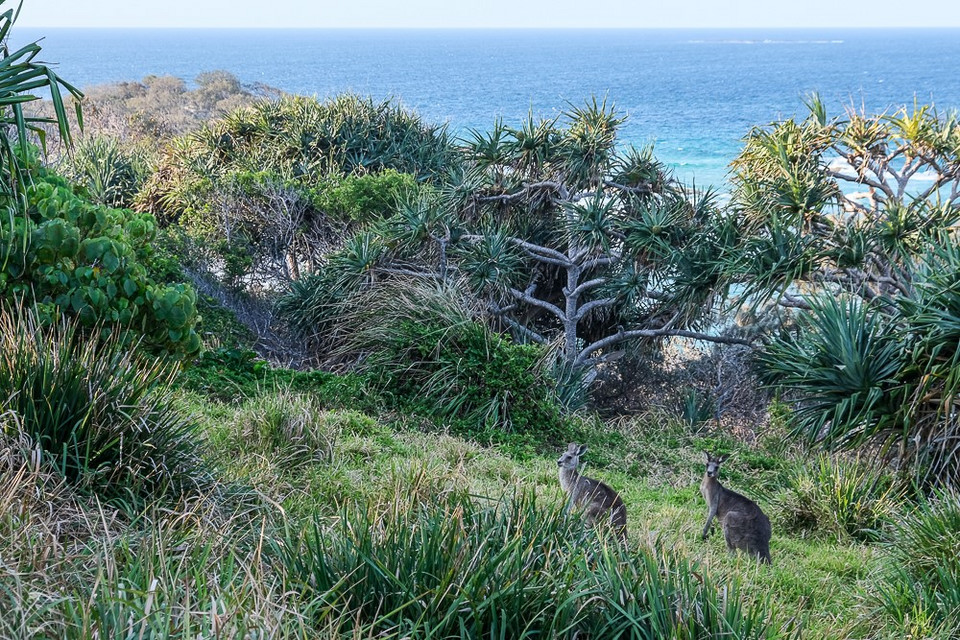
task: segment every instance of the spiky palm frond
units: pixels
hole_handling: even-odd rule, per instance
[[[29,132],[38,135],[42,146],[46,145],[45,131],[41,125],[55,125],[63,142],[67,144],[71,143],[71,133],[64,103],[64,91],[77,99],[76,110],[77,120],[82,125],[82,114],[79,100],[84,96],[80,91],[61,78],[47,65],[36,60],[42,49],[36,41],[10,52],[8,36],[18,17],[22,2],[17,2],[15,8],[8,8],[0,14],[0,128],[3,134],[0,138],[0,196],[9,196],[19,199],[28,178],[25,172],[24,162]],[[30,116],[24,115],[23,104],[41,99],[34,92],[39,89],[49,90],[54,112],[53,117]],[[0,8],[8,4],[8,0],[0,0]]]
[[[676,198],[645,200],[631,209],[631,218],[623,223],[623,228],[625,235],[624,246],[647,264],[671,262],[677,242],[685,232],[688,212],[686,205]]]
[[[618,202],[612,198],[605,195],[602,191],[598,191],[589,199],[574,203],[569,202],[563,203],[566,240],[569,246],[596,252],[609,252],[614,245],[619,244],[623,236],[620,230],[622,221],[622,216]]]
[[[638,148],[631,145],[618,154],[611,167],[610,174],[610,180],[614,183],[653,194],[664,194],[674,182],[669,168],[655,157],[653,144]]]
[[[557,118],[536,120],[531,112],[519,128],[511,128],[508,132],[508,139],[505,146],[512,167],[522,176],[533,178],[539,177],[557,160],[560,144],[560,133],[556,126]]]
[[[146,155],[138,148],[123,145],[113,138],[92,136],[80,139],[74,147],[73,152],[65,158],[61,165],[64,175],[75,184],[85,189],[86,193],[94,202],[117,208],[131,208],[137,194],[147,178],[149,167]]]
[[[747,237],[741,245],[725,255],[725,271],[744,283],[743,298],[755,298],[756,305],[783,292],[795,283],[805,279],[817,270],[823,257],[818,239],[774,218],[765,233]]]
[[[457,251],[459,270],[466,278],[473,290],[479,293],[503,291],[515,285],[519,279],[524,260],[519,251],[511,241],[511,236],[501,231],[493,231],[482,234],[478,240],[460,246]]]
[[[906,399],[906,391],[898,377],[904,366],[903,351],[891,319],[854,298],[826,297],[810,301],[812,310],[800,316],[798,333],[782,335],[768,345],[760,357],[766,380],[780,385],[800,400],[794,415],[795,433],[812,442],[819,442],[830,447],[856,447],[879,438],[888,445],[900,426],[897,416]]]
[[[606,98],[600,103],[595,96],[582,107],[572,106],[562,115],[569,120],[569,125],[563,132],[560,154],[563,159],[566,178],[569,183],[577,188],[597,187],[609,171],[609,167],[615,156],[615,147],[617,131],[626,118],[616,116],[616,110],[613,104],[608,105]]]
[[[955,236],[945,235],[929,249],[914,275],[911,298],[899,298],[899,305],[907,322],[902,334],[905,342],[910,345],[909,361],[917,381],[911,390],[909,411],[913,418],[909,435],[921,450],[922,461],[929,477],[944,484],[960,485],[960,249]]]

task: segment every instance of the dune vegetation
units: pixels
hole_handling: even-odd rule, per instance
[[[561,115],[457,136],[393,102],[343,94],[325,101],[242,85],[229,72],[208,72],[193,82],[153,77],[83,94],[36,60],[36,44],[3,55],[0,87],[0,376],[0,638],[956,638],[960,621],[960,119],[926,105],[830,116],[814,95],[804,115],[747,131],[726,193],[679,184],[650,148],[634,149],[616,138],[624,117],[613,105],[593,98]],[[721,533],[701,540],[707,508],[699,491],[706,452],[730,454],[720,481],[757,502],[772,522],[771,565],[726,550]],[[559,488],[557,458],[571,441],[587,445],[585,473],[616,489],[627,508],[626,541],[585,523]],[[13,10],[0,14],[2,34],[14,26]],[[70,108],[89,116],[82,131]]]

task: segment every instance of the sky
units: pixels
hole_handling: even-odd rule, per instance
[[[391,2],[384,0],[163,0],[25,0],[17,25],[36,27],[113,27],[408,28],[622,28],[885,27],[960,27],[960,0],[924,0],[915,4],[897,0],[791,0],[412,0]],[[5,0],[2,9],[15,5],[17,0]]]

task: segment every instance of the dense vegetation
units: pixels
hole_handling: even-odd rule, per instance
[[[815,97],[808,117],[753,129],[733,167],[731,202],[677,184],[649,149],[624,149],[615,138],[622,118],[612,105],[591,101],[559,118],[504,125],[457,140],[396,104],[355,97],[263,99],[222,71],[200,76],[194,89],[168,77],[98,89],[86,108],[94,116],[68,155],[44,165],[29,136],[50,126],[64,145],[73,139],[60,91],[81,95],[33,59],[39,46],[3,54],[0,94],[2,172],[0,243],[0,637],[310,637],[953,638],[960,632],[958,418],[960,123],[927,107],[829,119]],[[774,523],[772,568],[698,540],[705,508],[696,488],[704,450],[733,452],[723,482],[757,499]],[[565,511],[554,454],[571,439],[590,444],[590,472],[617,488],[627,505],[629,538],[621,547]],[[648,411],[621,416],[592,391],[618,385],[625,394],[652,396]],[[23,115],[37,85],[54,95],[47,117]],[[0,14],[0,36],[14,24],[13,10]],[[681,346],[697,338],[700,358]]]

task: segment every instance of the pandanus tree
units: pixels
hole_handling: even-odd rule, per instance
[[[560,344],[561,361],[568,371],[588,371],[616,357],[623,343],[632,340],[682,336],[718,342],[748,342],[743,338],[711,330],[713,316],[726,284],[721,257],[737,228],[719,209],[713,192],[681,188],[648,149],[619,148],[616,135],[623,119],[611,105],[594,100],[547,121],[529,118],[516,129],[499,122],[488,132],[473,132],[461,147],[462,158],[438,189],[419,192],[417,197],[400,203],[396,215],[352,241],[319,279],[297,289],[286,302],[303,328],[316,327],[315,318],[351,286],[393,276],[463,281],[486,303],[489,319],[524,341]]]
[[[745,295],[758,294],[775,298],[781,305],[806,307],[802,294],[807,291],[817,292],[831,285],[869,301],[878,301],[895,294],[910,295],[912,274],[917,259],[924,254],[931,240],[953,232],[960,217],[960,124],[955,113],[940,115],[929,105],[901,108],[892,114],[871,115],[851,110],[842,117],[828,118],[822,102],[815,95],[808,103],[810,114],[804,121],[791,119],[751,131],[739,156],[733,163],[734,209],[747,239],[732,268],[748,286]]]
[[[745,283],[744,293],[802,310],[795,329],[772,340],[762,355],[768,381],[783,386],[798,403],[794,421],[797,433],[811,441],[839,449],[872,445],[916,471],[924,482],[960,484],[960,253],[957,248],[960,215],[960,124],[955,113],[940,114],[931,106],[915,106],[876,116],[854,111],[829,120],[819,99],[810,100],[810,116],[803,121],[789,120],[752,131],[734,166],[734,205],[746,233],[730,269]]]

